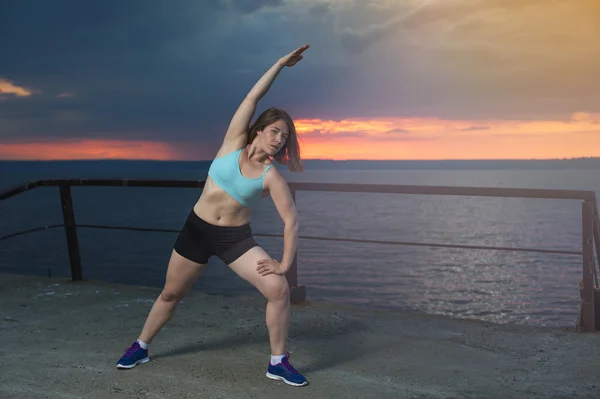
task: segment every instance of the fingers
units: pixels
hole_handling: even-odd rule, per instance
[[[282,61],[284,65],[289,67],[294,65],[299,61],[303,59],[302,53],[310,47],[310,44],[306,44],[298,48],[284,57],[281,58],[281,62]]]
[[[258,261],[257,262],[257,269],[258,274],[262,276],[266,276],[272,274],[278,274],[278,262],[277,262],[272,259],[262,259]]]
[[[262,275],[260,276],[265,276],[271,274],[275,273],[274,272],[271,267],[267,266],[260,266],[257,270],[258,274]]]
[[[261,276],[265,276],[274,273],[273,268],[271,262],[271,260],[267,259],[262,259],[257,262],[257,271]]]
[[[257,270],[262,270],[267,269],[271,267],[271,265],[267,264],[260,264],[257,266]]]
[[[310,46],[310,44],[306,44],[298,48],[294,51],[294,54],[298,54],[298,55],[302,53],[303,51],[307,50]]]

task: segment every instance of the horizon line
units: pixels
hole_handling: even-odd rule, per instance
[[[364,162],[445,162],[452,161],[454,162],[467,161],[556,161],[589,160],[600,160],[600,156],[590,156],[586,157],[542,158],[487,158],[483,159],[471,158],[458,159],[454,158],[436,159],[345,159],[313,158],[302,159],[302,161],[318,161],[341,162],[355,161]],[[74,159],[62,159],[0,159],[0,162],[95,162],[102,161],[106,162],[117,161],[142,162],[211,162],[215,159],[199,159],[195,160],[187,159],[180,160],[176,159],[154,159],[150,158],[146,159],[132,158],[96,158]]]

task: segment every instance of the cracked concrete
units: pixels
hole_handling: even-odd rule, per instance
[[[126,371],[115,369],[116,360],[137,336],[159,289],[89,281],[75,283],[64,279],[0,274],[0,398],[264,398],[600,398],[600,333],[578,334],[571,330],[540,327],[512,326],[426,315],[367,311],[319,303],[294,306],[289,341],[293,365],[308,378],[310,385],[298,388],[267,379],[264,375],[269,356],[267,333],[264,323],[264,300],[260,297],[225,297],[194,292],[181,303],[175,316],[150,346],[150,362]]]

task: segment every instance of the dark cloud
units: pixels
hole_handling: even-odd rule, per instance
[[[401,29],[407,30],[407,34],[414,34],[415,30],[421,29],[433,24],[448,22],[454,23],[466,20],[470,21],[480,13],[498,10],[503,10],[518,15],[522,10],[532,7],[538,7],[541,14],[546,8],[561,4],[562,0],[464,0],[462,1],[436,1],[410,7],[397,7],[393,9],[385,8],[383,13],[377,18],[378,22],[372,23],[365,27],[354,28],[346,27],[340,30],[339,34],[342,45],[351,53],[356,54],[364,52],[372,45],[394,34]],[[585,6],[591,10],[600,8],[596,0],[573,0],[574,6]]]
[[[512,12],[519,12],[524,9],[530,7],[547,7],[555,5],[564,0],[463,0],[461,1],[450,1],[434,2],[420,8],[413,13],[410,13],[404,20],[402,26],[406,28],[418,28],[426,25],[443,21],[454,21],[466,18],[471,18],[477,14],[482,12],[500,10],[506,10]]]
[[[331,9],[329,4],[325,3],[320,3],[322,4],[316,4],[310,7],[308,11],[309,15],[314,16],[319,16],[328,13]]]
[[[377,25],[373,25],[361,30],[355,30],[348,28],[342,29],[340,36],[341,44],[351,53],[356,54],[364,52],[368,47],[397,30],[397,29],[402,23],[402,19],[398,18],[394,19],[391,19]]]
[[[235,10],[239,11],[243,13],[251,13],[256,11],[262,8],[271,7],[275,7],[283,5],[284,0],[212,0],[219,8],[227,10]]]
[[[320,17],[322,21],[329,15],[332,9],[330,4],[326,3],[319,3],[321,4],[316,4],[308,8],[308,15],[313,18],[317,18]]]
[[[499,38],[497,28],[522,23],[513,17],[496,26],[477,16],[488,5],[496,10],[525,9],[539,3],[535,1],[472,0],[461,2],[431,2],[442,9],[423,9],[410,15],[395,6],[364,17],[360,8],[334,7],[324,4],[290,15],[299,8],[281,0],[247,1],[239,0],[117,1],[89,2],[71,0],[41,1],[2,1],[0,32],[0,77],[35,92],[30,97],[0,96],[0,142],[84,138],[163,140],[184,146],[195,141],[201,147],[215,150],[232,115],[246,93],[279,56],[309,41],[313,46],[300,66],[284,70],[260,104],[256,114],[273,105],[288,110],[294,118],[344,119],[351,117],[431,117],[457,119],[558,118],[575,111],[599,112],[600,82],[597,78],[600,59],[590,22],[574,13],[564,18],[574,26],[590,30],[587,36],[576,29],[556,29],[567,41],[543,55],[535,45],[555,38],[542,29],[514,30]],[[450,24],[443,39],[416,28],[437,23]],[[574,47],[573,38],[581,43],[576,58],[560,55]],[[352,20],[365,24],[340,30],[332,26]],[[409,139],[411,135],[399,130],[389,133],[388,138]],[[407,29],[415,34],[384,40],[400,29]],[[348,56],[346,48],[358,54],[369,48],[369,57]],[[266,7],[272,10],[263,17],[258,11]],[[518,47],[528,37],[530,47]],[[584,11],[591,16],[598,4]],[[326,15],[327,23],[323,24],[320,15]],[[345,47],[339,45],[340,34]],[[486,122],[473,122],[476,127]]]
[[[269,65],[264,62],[245,75],[230,73],[236,66],[236,57],[250,55],[260,44],[252,42],[252,38],[236,37],[228,48],[227,37],[216,44],[211,35],[223,24],[236,18],[236,13],[251,13],[263,7],[274,7],[282,4],[281,0],[247,1],[192,0],[147,2],[139,0],[123,1],[83,2],[78,0],[36,1],[12,1],[3,7],[0,28],[0,47],[4,56],[0,61],[0,77],[12,81],[15,85],[34,88],[39,92],[29,97],[4,100],[0,109],[0,141],[21,140],[27,137],[37,140],[52,137],[155,139],[185,140],[203,138],[209,143],[220,143],[223,131],[242,98]]]
[[[201,9],[191,0],[185,0],[175,3],[164,1],[145,2],[140,0],[122,1],[109,0],[100,2],[84,2],[76,0],[48,1],[11,1],[3,13],[3,22],[0,26],[0,47],[15,59],[2,62],[2,73],[31,77],[60,77],[66,72],[81,70],[99,70],[110,67],[117,70],[133,66],[142,66],[155,58],[156,53],[165,44],[188,36],[192,33],[204,30],[214,23],[215,11],[210,1]]]
[[[567,2],[558,0],[459,0],[453,1],[436,1],[412,11],[398,6],[360,26],[338,30],[338,36],[347,51],[362,57],[353,57],[369,75],[367,79],[357,73],[352,86],[358,96],[339,97],[349,113],[361,110],[361,116],[393,115],[469,119],[549,119],[564,117],[579,110],[598,112],[600,104],[600,79],[596,78],[600,65],[600,52],[595,37],[600,37],[600,28],[595,17],[600,6],[596,0],[575,0]],[[368,95],[371,101],[363,101]]]
[[[488,130],[491,128],[488,126],[471,126],[460,130],[463,131],[477,131]]]

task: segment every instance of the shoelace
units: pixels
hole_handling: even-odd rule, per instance
[[[128,348],[125,353],[125,356],[129,356],[134,354],[140,347],[139,344],[135,343],[135,344]]]
[[[298,374],[297,370],[289,363],[289,359],[291,355],[292,354],[288,353],[282,362],[282,365],[289,371],[293,374]]]

